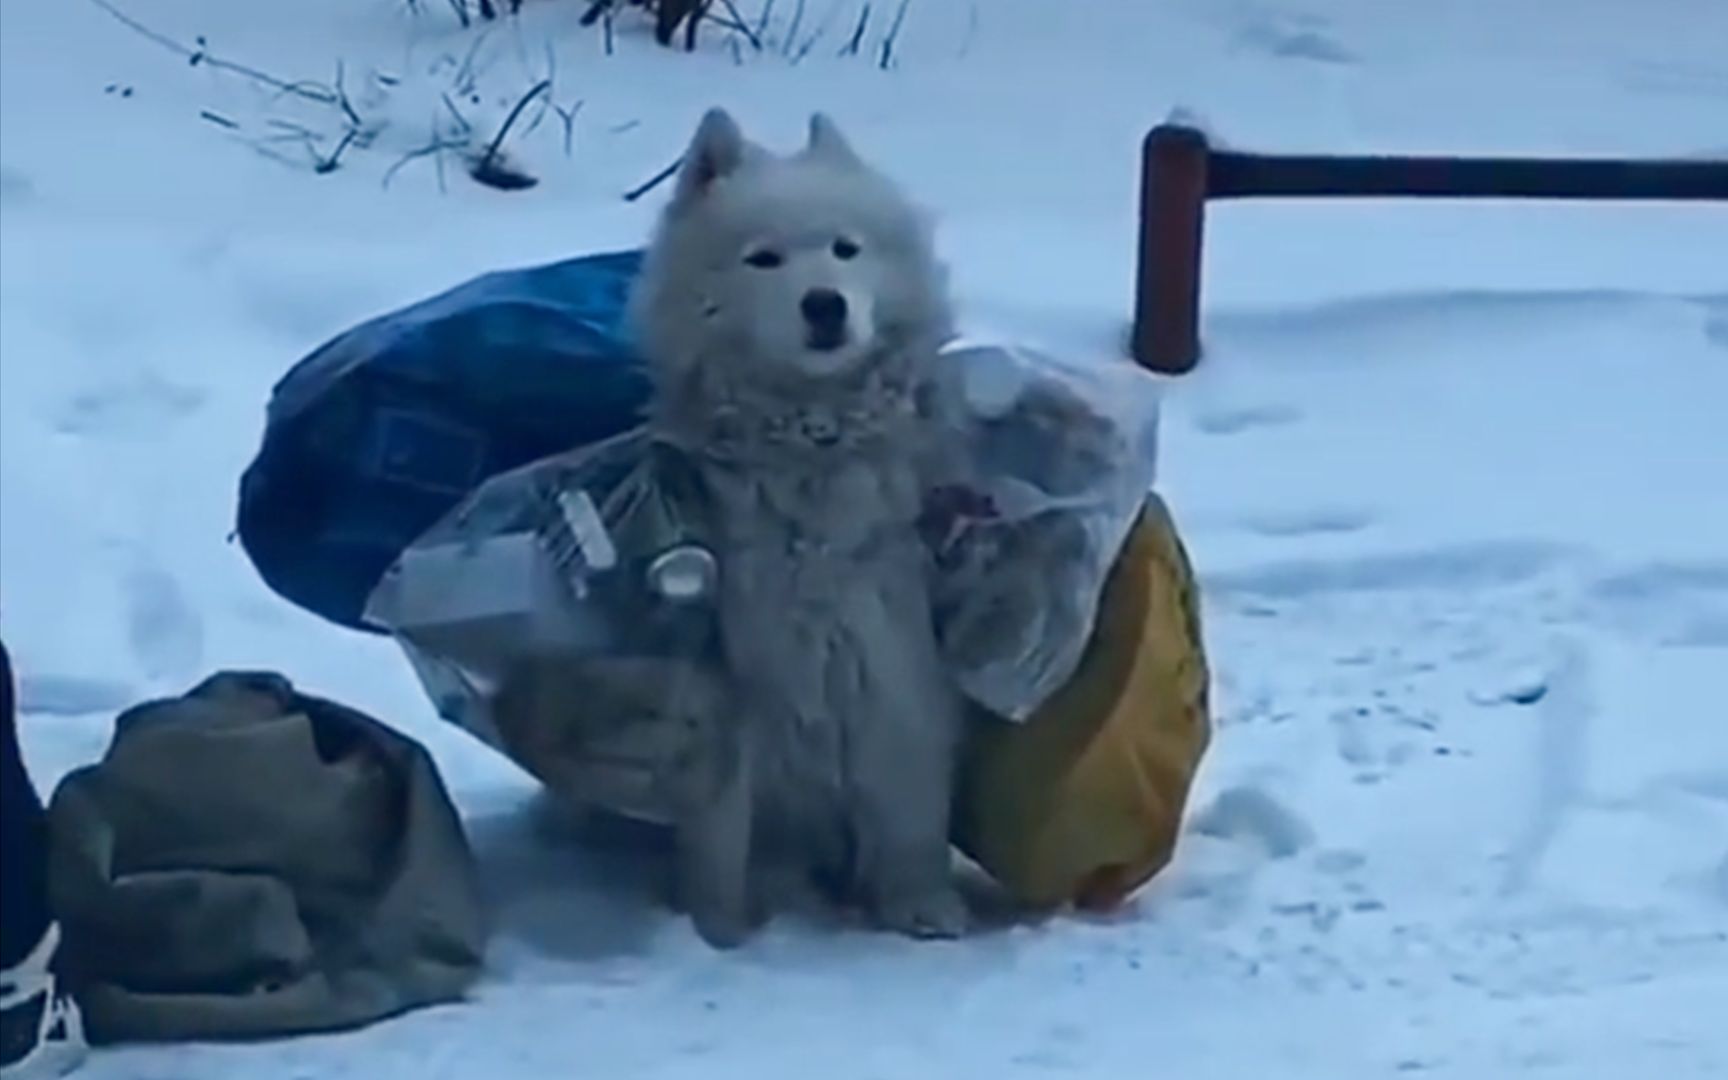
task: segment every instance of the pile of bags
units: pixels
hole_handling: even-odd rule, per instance
[[[680,492],[689,477],[641,428],[650,383],[621,321],[641,255],[624,251],[487,276],[349,331],[303,359],[276,387],[261,448],[241,481],[238,536],[265,581],[287,599],[346,628],[394,636],[442,717],[465,728],[574,801],[653,822],[670,818],[662,777],[688,749],[691,728],[668,693],[644,700],[571,676],[593,657],[677,667],[715,645],[711,596],[718,568]],[[97,1040],[261,1036],[346,1027],[461,995],[480,973],[486,929],[474,866],[457,814],[424,748],[368,716],[302,693],[273,673],[224,672],[184,695],[123,713],[106,757],[66,778],[49,805],[51,893],[65,931],[64,967]],[[927,491],[922,528],[936,567],[933,617],[946,661],[971,705],[953,816],[953,841],[1026,909],[1116,905],[1167,863],[1209,731],[1208,680],[1193,574],[1166,506],[1152,491],[1158,402],[1148,379],[1127,365],[1076,365],[1013,346],[959,340],[946,350],[944,373],[963,405],[950,430],[963,466]]]
[[[346,626],[395,635],[443,717],[464,727],[572,799],[656,822],[670,816],[656,778],[679,756],[690,727],[667,702],[608,698],[603,687],[544,677],[597,655],[677,662],[713,645],[707,589],[717,571],[696,526],[682,514],[680,463],[656,447],[639,424],[651,389],[622,317],[640,254],[626,251],[490,275],[344,334],[307,358],[278,385],[262,450],[243,481],[239,536],[267,581],[285,596]],[[1154,483],[1158,400],[1152,380],[1128,365],[1075,364],[1015,346],[961,339],[945,350],[961,409],[952,433],[966,468],[927,492],[926,533],[938,570],[934,616],[947,662],[974,708],[956,811],[955,842],[1026,906],[1116,903],[1168,861],[1190,782],[1208,738],[1207,674],[1190,567]]]

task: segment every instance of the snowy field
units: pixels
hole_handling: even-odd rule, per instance
[[[330,628],[273,597],[229,538],[238,476],[255,448],[269,387],[295,358],[353,322],[484,271],[639,242],[662,195],[620,198],[678,154],[702,108],[721,102],[766,141],[789,146],[819,107],[938,212],[968,316],[1064,351],[1110,358],[1129,308],[1137,139],[1175,106],[1194,109],[1228,139],[1253,148],[1728,156],[1728,4],[1692,0],[912,0],[885,72],[880,47],[894,3],[878,3],[856,55],[841,55],[859,17],[851,0],[780,0],[760,53],[715,31],[697,57],[663,52],[624,17],[610,56],[576,0],[527,0],[519,26],[463,31],[440,0],[300,0],[117,0],[149,29],[284,80],[343,78],[371,138],[319,175],[285,121],[339,141],[345,116],[176,55],[86,0],[0,0],[0,578],[5,636],[23,673],[24,739],[42,785],[101,752],[115,709],[229,666],[266,666],[394,722],[431,745],[467,815],[499,912],[490,974],[470,1001],[349,1034],[254,1046],[131,1048],[94,1057],[88,1080],[879,1078],[1541,1077],[1680,1080],[1728,1074],[1728,205],[1233,205],[1214,211],[1209,239],[1207,365],[1169,389],[1161,479],[1204,578],[1219,724],[1177,864],[1117,918],[1063,918],[936,945],[780,922],[742,952],[719,956],[643,900],[639,873],[614,859],[578,854],[540,824],[522,776],[435,719],[393,646]],[[474,185],[445,153],[402,159],[454,130],[446,93],[482,133],[545,76],[554,110],[508,145],[539,186],[509,194]]]

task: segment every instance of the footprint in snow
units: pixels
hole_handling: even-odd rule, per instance
[[[1509,705],[1529,706],[1540,702],[1548,693],[1548,672],[1536,665],[1525,665],[1500,672],[1485,685],[1472,691],[1468,697],[1475,704],[1486,707]]]
[[[0,204],[16,205],[31,201],[36,195],[35,186],[26,174],[16,168],[8,167],[0,167]]]
[[[1193,827],[1199,834],[1223,840],[1258,844],[1271,859],[1288,859],[1312,844],[1314,837],[1312,828],[1294,812],[1263,790],[1250,787],[1234,787],[1222,791],[1212,803],[1195,816]]]
[[[1728,647],[1728,562],[1661,562],[1598,580],[1591,590],[1592,599],[1606,620],[1625,633],[1654,640],[1658,644],[1670,647]]]
[[[1316,870],[1331,876],[1345,876],[1352,875],[1363,868],[1367,862],[1367,856],[1359,850],[1343,848],[1333,848],[1320,851],[1315,854],[1313,862]]]
[[[1728,77],[1718,68],[1668,63],[1642,63],[1632,65],[1623,72],[1620,80],[1627,89],[1648,93],[1710,100],[1728,98]]]
[[[1302,417],[1301,411],[1293,407],[1274,405],[1208,409],[1195,416],[1193,423],[1197,430],[1208,435],[1233,435],[1259,428],[1278,427],[1298,422]]]
[[[1582,642],[1564,636],[1553,643],[1555,657],[1546,667],[1543,695],[1533,711],[1535,742],[1530,754],[1530,773],[1526,785],[1530,806],[1505,855],[1505,870],[1501,884],[1502,896],[1523,893],[1534,883],[1546,859],[1566,825],[1586,797],[1585,786],[1592,731],[1600,714],[1595,693],[1594,660]]]
[[[24,715],[80,716],[103,713],[117,713],[134,703],[140,697],[130,686],[117,681],[65,675],[43,674],[21,674],[18,681],[18,709]]]
[[[1329,717],[1335,735],[1337,755],[1347,764],[1360,769],[1370,768],[1380,763],[1379,757],[1369,739],[1364,722],[1366,710],[1346,709],[1335,710]]]
[[[199,390],[168,382],[152,375],[140,379],[85,391],[74,396],[60,411],[56,426],[62,433],[86,436],[112,436],[149,435],[197,410],[205,398]]]
[[[1337,40],[1328,21],[1315,16],[1296,14],[1280,14],[1245,27],[1237,36],[1237,40],[1246,47],[1280,59],[1335,64],[1351,64],[1359,60],[1356,55]]]
[[[148,678],[154,682],[186,683],[195,677],[203,657],[203,626],[200,618],[187,601],[177,581],[158,566],[145,564],[135,568],[123,582],[128,605],[128,632],[133,651]]]
[[[1524,583],[1550,570],[1563,559],[1564,549],[1536,542],[1495,541],[1443,546],[1429,549],[1350,558],[1282,560],[1240,570],[1203,575],[1202,585],[1217,598],[1247,595],[1263,598],[1304,598],[1318,595],[1424,589],[1460,591]]]
[[[1728,299],[1706,304],[1706,319],[1704,331],[1707,340],[1718,349],[1728,350]],[[1728,152],[1724,152],[1724,157],[1728,159]]]
[[[1374,515],[1365,509],[1353,507],[1318,507],[1314,508],[1251,516],[1242,520],[1242,525],[1249,531],[1271,538],[1295,538],[1314,535],[1351,533],[1366,529],[1374,523]]]

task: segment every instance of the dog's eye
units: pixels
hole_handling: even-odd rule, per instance
[[[778,252],[770,249],[761,249],[745,255],[744,262],[751,267],[762,269],[772,269],[782,266],[785,258]]]
[[[832,245],[832,253],[841,260],[850,260],[856,257],[860,252],[861,248],[855,241],[843,237],[835,240]]]

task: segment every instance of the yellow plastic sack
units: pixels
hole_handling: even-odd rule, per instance
[[[1192,782],[1210,737],[1209,674],[1200,628],[1197,590],[1192,569],[1166,505],[1155,496],[1149,501],[1108,577],[1092,637],[1074,675],[1033,714],[1018,724],[982,715],[974,725],[965,748],[954,822],[956,844],[1025,906],[1045,910],[1071,904],[1094,910],[1116,906],[1170,862]]]

